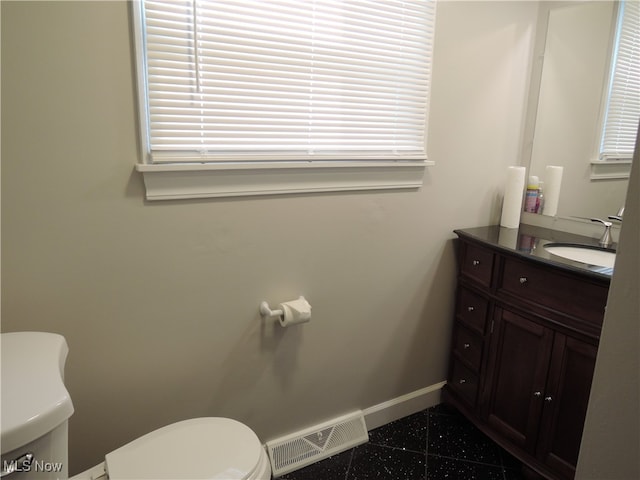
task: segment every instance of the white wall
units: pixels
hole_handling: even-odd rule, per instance
[[[640,336],[638,327],[640,320],[640,302],[638,294],[640,290],[640,192],[640,135],[639,131],[633,162],[623,224],[615,267],[615,274],[611,285],[598,355],[576,475],[578,479],[600,480],[604,478],[612,480],[623,480],[640,478],[640,350]]]
[[[429,153],[436,166],[429,169],[419,191],[356,193],[145,203],[141,177],[132,169],[138,158],[132,51],[128,5],[120,1],[100,2],[2,2],[2,331],[39,330],[62,333],[70,345],[65,377],[76,409],[70,423],[70,473],[75,473],[100,461],[105,453],[154,428],[176,420],[203,415],[231,416],[248,424],[265,440],[356,408],[366,408],[446,379],[455,279],[453,229],[495,223],[500,215],[499,195],[507,167],[519,159],[531,49],[537,6],[528,2],[443,2],[438,5]],[[312,323],[284,330],[261,322],[257,307],[262,299],[275,303],[305,294],[313,306]]]

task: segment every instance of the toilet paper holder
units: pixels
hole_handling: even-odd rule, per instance
[[[271,309],[266,301],[261,302],[259,309],[260,313],[263,318],[278,318],[280,325],[284,327],[301,323],[305,323],[311,321],[311,306],[303,296],[301,296],[297,299],[279,304],[279,308],[274,310]]]
[[[261,316],[269,318],[278,317],[282,317],[284,313],[282,309],[271,310],[271,309],[266,301],[262,301],[260,305],[259,311],[260,311]]]

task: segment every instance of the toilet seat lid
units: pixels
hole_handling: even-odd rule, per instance
[[[257,468],[263,452],[259,439],[249,427],[237,421],[227,418],[205,417],[178,422],[151,432],[113,451],[105,456],[105,466],[110,480],[131,479],[174,479],[241,480],[250,477]]]

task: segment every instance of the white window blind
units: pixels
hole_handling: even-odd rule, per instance
[[[143,121],[146,136],[148,163],[343,160],[426,160],[426,133],[435,9],[435,1],[341,1],[319,0],[268,1],[142,0],[142,24],[145,110]]]
[[[640,1],[624,1],[620,5],[615,53],[613,61],[600,153],[600,160],[632,159],[640,116]]]

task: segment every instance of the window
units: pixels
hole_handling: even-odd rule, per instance
[[[620,3],[614,48],[612,58],[611,72],[608,86],[601,141],[599,148],[599,160],[603,162],[621,162],[630,163],[633,155],[640,116],[640,3],[636,1],[625,1]],[[616,178],[614,175],[607,178]]]
[[[426,164],[426,137],[435,10],[435,2],[327,0],[305,1],[268,0],[263,1],[141,0],[134,5],[144,162],[136,167],[144,174],[148,199],[390,188],[419,188]]]

